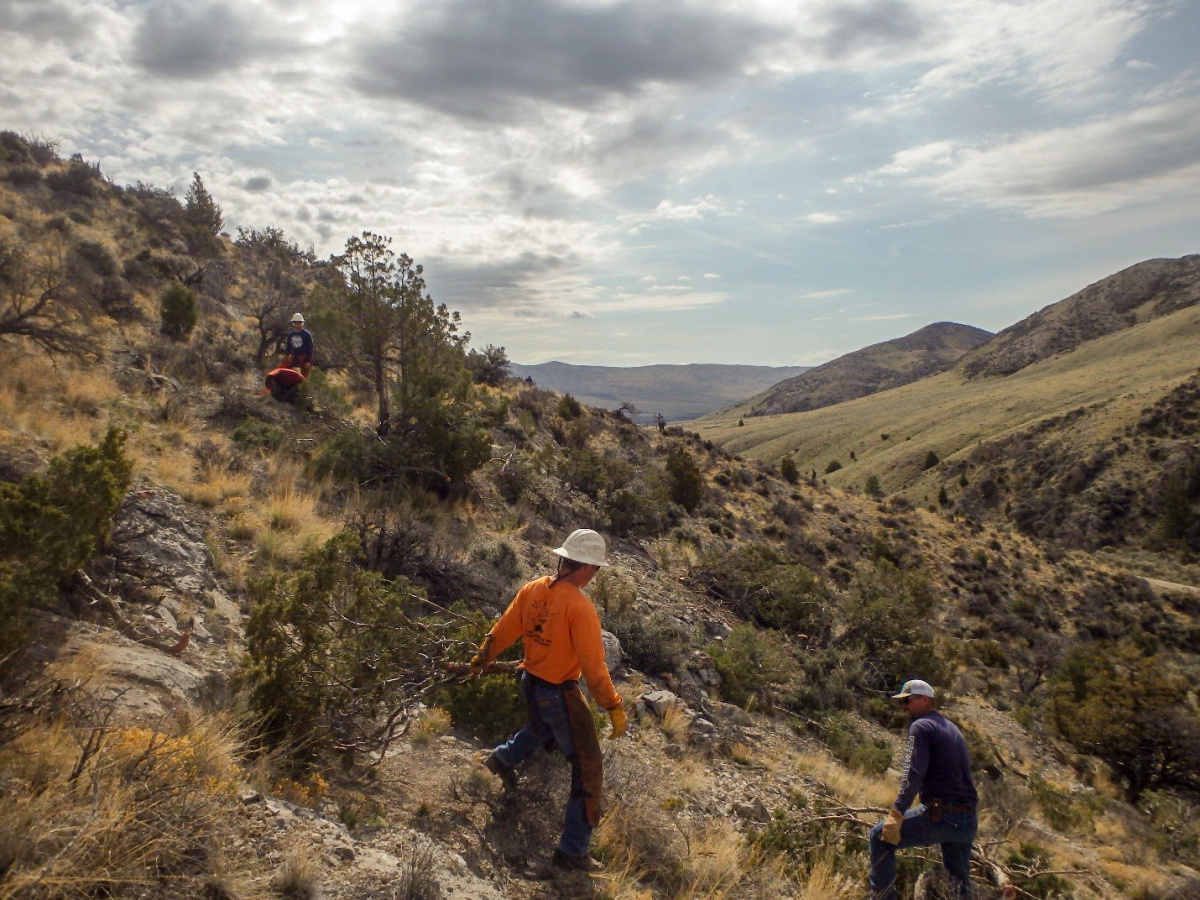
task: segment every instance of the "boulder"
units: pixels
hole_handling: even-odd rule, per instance
[[[602,630],[601,635],[604,651],[606,665],[611,675],[615,675],[623,666],[623,654],[620,642],[616,635]]]
[[[661,719],[670,708],[675,707],[686,709],[686,705],[680,697],[670,691],[664,690],[655,690],[642,695],[639,699],[655,716]]]

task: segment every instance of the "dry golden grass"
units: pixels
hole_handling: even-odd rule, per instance
[[[859,808],[864,807],[887,807],[895,797],[896,786],[885,780],[851,771],[830,757],[820,753],[803,753],[795,756],[792,761],[795,768],[810,775],[848,806]]]
[[[237,473],[224,469],[219,470],[210,470],[199,480],[190,485],[184,486],[180,491],[182,498],[210,509],[216,507],[234,498],[245,498],[250,492],[252,481],[251,476],[245,473]]]
[[[686,745],[690,736],[691,722],[684,709],[673,705],[665,710],[659,724],[663,733],[668,739],[677,743]]]
[[[452,725],[452,719],[447,711],[439,707],[432,707],[424,712],[417,721],[411,738],[414,743],[428,743],[433,739],[446,733]]]
[[[213,859],[232,806],[235,786],[241,779],[239,733],[219,720],[203,719],[179,734],[169,735],[138,727],[72,728],[62,724],[34,726],[0,750],[0,799],[6,807],[0,822],[0,852],[6,854],[4,875],[0,877],[0,898],[145,895],[145,890],[166,880],[176,886],[171,896],[194,895],[213,872],[200,861]]]
[[[311,849],[297,843],[286,851],[283,861],[271,881],[271,887],[277,895],[292,900],[314,900],[319,896],[318,867]]]
[[[69,360],[62,360],[52,367],[43,357],[13,354],[6,363],[5,379],[0,380],[0,428],[12,435],[22,435],[47,441],[54,452],[101,436],[107,424],[108,413],[123,397],[121,390],[103,369],[85,368]]]
[[[292,483],[285,483],[282,488],[271,495],[263,506],[264,517],[267,524],[273,531],[295,533],[299,531],[303,523],[312,513],[314,505],[314,497],[295,489]]]
[[[831,857],[825,857],[817,860],[810,868],[800,886],[800,900],[849,900],[863,896],[863,886],[859,881],[839,872],[835,860]]]
[[[722,818],[705,824],[688,841],[688,855],[685,861],[686,875],[683,888],[676,895],[681,898],[723,898],[744,878],[745,852],[742,837],[732,823]]]
[[[737,742],[730,746],[728,750],[728,758],[739,765],[746,766],[753,766],[758,764],[758,759],[757,755],[750,747],[743,743]]]

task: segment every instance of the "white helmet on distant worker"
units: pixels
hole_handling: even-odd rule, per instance
[[[603,567],[609,565],[606,560],[606,543],[603,537],[595,531],[590,529],[577,529],[566,538],[561,547],[554,549],[554,553],[562,557],[581,563]]]
[[[299,323],[303,324],[305,322],[305,318],[301,313],[297,312],[292,316],[291,321],[293,323]]]

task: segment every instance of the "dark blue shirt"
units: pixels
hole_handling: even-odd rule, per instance
[[[976,806],[978,797],[971,777],[969,755],[965,740],[957,726],[935,711],[915,719],[910,723],[903,761],[904,774],[895,808],[903,812],[909,808],[918,793],[924,803],[936,799],[955,806]]]
[[[307,356],[310,361],[313,357],[314,349],[313,337],[307,329],[289,332],[284,342],[288,355]]]

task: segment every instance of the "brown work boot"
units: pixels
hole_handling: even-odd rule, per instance
[[[494,753],[490,753],[482,759],[481,765],[500,779],[506,789],[513,790],[517,785],[517,777],[515,771],[512,767],[504,765],[496,756]]]
[[[561,849],[555,849],[552,859],[553,865],[558,868],[584,872],[588,873],[597,871],[603,868],[603,865],[589,855],[576,856],[564,853]]]

